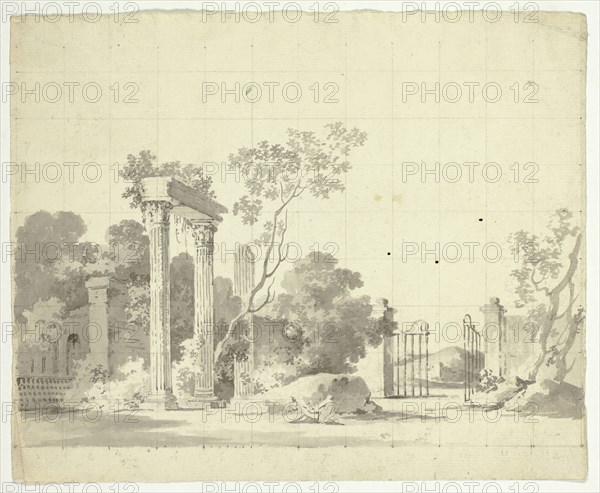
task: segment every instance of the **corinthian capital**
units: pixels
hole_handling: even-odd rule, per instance
[[[217,229],[215,225],[212,221],[190,221],[190,226],[192,234],[195,244],[196,248],[208,248],[212,250],[214,246],[214,234]]]
[[[170,214],[173,207],[172,203],[167,201],[153,200],[148,200],[143,202],[142,207],[145,222],[149,224],[153,224],[168,223]]]

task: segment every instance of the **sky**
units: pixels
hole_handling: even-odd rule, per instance
[[[583,30],[582,17],[566,14],[563,30],[543,21],[535,25],[516,24],[509,19],[458,30],[463,22],[426,24],[391,16],[381,23],[376,14],[340,15],[337,24],[318,23],[305,16],[298,22],[225,22],[190,12],[160,16],[140,13],[136,24],[115,23],[112,19],[20,25],[14,22],[11,55],[16,94],[11,100],[13,232],[32,212],[70,210],[82,215],[88,227],[85,239],[103,243],[107,227],[124,219],[141,219],[121,196],[126,185],[116,175],[128,155],[148,148],[161,161],[204,163],[213,176],[217,200],[230,210],[214,238],[218,248],[233,249],[236,242],[248,242],[258,234],[230,212],[244,188],[241,180],[223,167],[229,154],[264,140],[285,143],[286,128],[317,131],[335,120],[367,132],[368,142],[349,157],[353,167],[345,177],[345,191],[324,201],[303,196],[290,210],[289,240],[300,246],[303,256],[316,249],[333,254],[341,266],[360,272],[365,283],[360,294],[389,299],[401,323],[425,318],[431,325],[461,322],[465,312],[480,320],[479,307],[495,296],[515,314],[511,271],[519,263],[506,237],[519,229],[541,232],[554,209],[566,207],[576,212],[576,221],[583,221],[584,137],[581,118],[584,105]],[[214,274],[232,277],[233,265],[216,257]],[[171,234],[172,255],[186,247]]]

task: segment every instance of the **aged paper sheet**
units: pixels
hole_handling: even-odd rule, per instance
[[[208,480],[586,479],[587,471],[585,383],[585,133],[586,17],[575,13],[468,11],[423,18],[421,13],[278,11],[258,13],[250,9],[233,12],[156,11],[63,17],[52,23],[12,18],[10,56],[11,80],[11,216],[13,292],[13,471],[16,479],[45,482],[86,481],[170,482]]]

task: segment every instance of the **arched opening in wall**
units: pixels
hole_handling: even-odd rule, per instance
[[[78,334],[70,334],[67,339],[66,364],[66,373],[69,377],[73,373],[74,361],[75,360],[80,348],[80,342]]]

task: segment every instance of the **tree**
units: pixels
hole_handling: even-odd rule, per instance
[[[149,240],[144,227],[140,222],[133,220],[121,220],[119,223],[109,226],[107,233],[107,241],[109,245],[109,251],[115,263],[113,276],[120,281],[129,285],[134,286],[149,284],[150,275]]]
[[[365,356],[367,345],[377,347],[385,336],[391,335],[396,327],[393,321],[372,317],[373,309],[369,295],[355,296],[354,291],[364,285],[359,272],[337,267],[338,261],[329,255],[315,252],[296,263],[293,269],[285,273],[281,284],[286,292],[278,295],[272,306],[273,317],[281,322],[280,326],[284,327],[284,339],[288,342],[286,355],[282,353],[285,364],[294,365],[295,377],[308,374],[327,373],[340,374],[354,371],[356,363]]]
[[[286,144],[271,144],[266,141],[260,141],[256,147],[240,149],[228,157],[231,167],[240,171],[247,192],[233,205],[233,214],[240,217],[244,224],[255,224],[263,219],[263,233],[260,240],[265,244],[264,259],[260,264],[256,283],[242,303],[242,309],[231,322],[225,336],[217,345],[214,357],[218,358],[236,330],[237,325],[246,315],[256,313],[274,300],[275,294],[272,290],[276,272],[287,257],[288,249],[285,245],[285,237],[288,226],[288,208],[304,194],[320,199],[327,199],[331,194],[345,189],[343,180],[338,179],[351,169],[349,157],[352,150],[363,145],[367,138],[366,133],[355,128],[347,129],[341,122],[325,125],[325,137],[320,137],[315,132],[287,129],[288,138]],[[275,209],[268,219],[264,220],[265,204],[271,204]],[[274,255],[274,262],[269,261]]]
[[[16,236],[18,250],[14,259],[15,293],[15,319],[23,322],[23,311],[32,310],[35,303],[55,297],[64,303],[66,311],[77,308],[87,303],[87,298],[78,287],[83,281],[83,275],[80,271],[81,259],[75,257],[75,248],[87,228],[80,216],[71,212],[60,211],[53,214],[46,211],[39,211],[27,217],[23,225],[17,229]]]
[[[193,336],[194,326],[194,269],[193,260],[189,254],[185,253],[181,253],[171,261],[170,292],[170,330],[171,352],[171,361],[178,361],[181,357],[181,343],[185,340]]]
[[[191,298],[185,297],[184,302],[177,305],[180,309],[187,310],[190,316],[186,324],[182,320],[175,322],[176,326],[174,329],[172,320],[171,345],[175,391],[179,399],[193,396],[195,376],[197,372],[198,346],[193,333],[194,312],[193,299],[193,276],[192,281],[188,286],[191,291]],[[221,327],[227,328],[230,322],[240,310],[241,305],[240,298],[233,294],[233,284],[230,279],[218,276],[214,280],[215,343],[222,337],[225,331]],[[219,359],[215,363],[215,372],[217,385],[233,381],[233,358],[235,354],[235,349],[232,345],[229,352],[224,351]],[[173,303],[177,303],[176,299],[183,295],[176,293],[174,297],[172,292]],[[193,265],[189,264],[189,272],[193,273]],[[177,353],[175,353],[175,344],[177,344]],[[172,303],[172,312],[175,307]]]
[[[125,265],[115,271],[119,278],[127,277],[131,301],[126,308],[129,322],[139,324],[147,334],[149,326],[149,288],[150,276],[149,241],[142,224],[135,221],[122,221],[109,232],[114,240],[127,248],[135,248],[132,252],[137,260],[131,265]],[[153,176],[176,176],[188,185],[209,197],[214,198],[211,178],[205,176],[201,166],[191,163],[186,164],[176,161],[157,164],[156,157],[148,150],[142,150],[137,155],[129,154],[125,165],[118,173],[129,184],[121,197],[130,200],[130,208],[143,210],[141,179]],[[188,309],[192,294],[188,285],[193,271],[193,265],[189,259],[179,258],[172,265],[184,278],[172,277],[172,303],[176,307],[171,312],[171,322],[174,332],[171,347],[172,359],[181,358],[181,343],[185,340],[189,330],[193,330],[193,310]]]
[[[574,307],[579,296],[575,280],[578,270],[583,238],[583,234],[578,226],[572,225],[573,213],[565,209],[559,209],[551,217],[546,235],[542,237],[522,230],[510,235],[509,240],[524,251],[519,268],[513,270],[511,274],[516,282],[515,291],[517,298],[515,303],[517,307],[527,307],[530,320],[534,322],[537,334],[533,334],[539,346],[538,353],[528,372],[527,379],[535,382],[541,368],[545,365],[551,370],[553,379],[561,383],[572,367],[568,365],[567,357],[585,320],[585,310],[581,305]]]
[[[189,186],[213,199],[215,195],[212,189],[212,178],[204,176],[203,167],[192,163],[184,164],[179,161],[166,162],[161,164],[156,162],[156,156],[152,155],[149,150],[143,150],[136,156],[130,153],[127,157],[127,162],[119,172],[121,177],[130,184],[122,195],[123,198],[130,199],[130,207],[140,209],[142,205],[142,188],[141,179],[153,176],[177,176]]]

